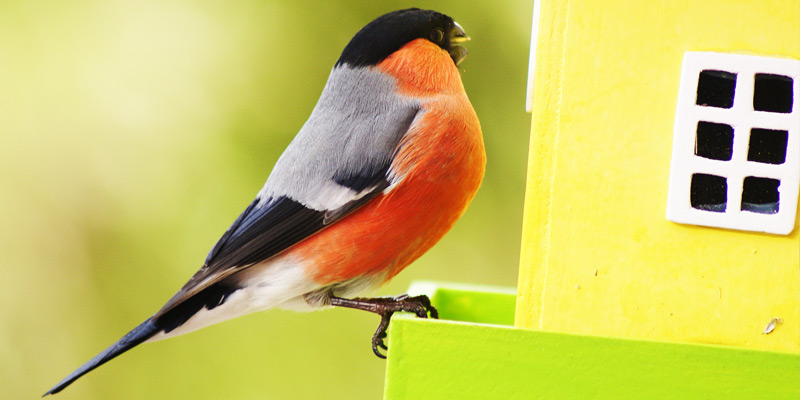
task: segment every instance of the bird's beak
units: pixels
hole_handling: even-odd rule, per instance
[[[471,38],[467,35],[463,29],[458,23],[454,22],[454,26],[450,33],[450,43],[453,44],[453,43],[457,44],[465,42],[470,40]]]
[[[470,40],[470,38],[459,24],[454,22],[454,25],[448,35],[450,46],[449,53],[455,64],[459,65],[467,55],[467,51],[464,47],[457,45]]]

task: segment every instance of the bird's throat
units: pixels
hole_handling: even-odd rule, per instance
[[[396,78],[399,92],[411,96],[423,96],[436,94],[460,92],[464,90],[457,67],[448,52],[426,40],[418,39],[409,43],[377,65],[378,69]]]

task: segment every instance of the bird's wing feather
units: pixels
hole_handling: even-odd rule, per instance
[[[282,197],[259,207],[257,199],[245,210],[213,248],[205,264],[167,303],[155,316],[156,319],[209,286],[233,274],[279,253],[336,221],[326,220],[326,216],[335,212],[316,211],[286,197]],[[382,190],[378,187],[371,193],[348,207],[352,210],[368,201]]]

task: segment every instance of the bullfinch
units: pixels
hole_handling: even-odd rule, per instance
[[[438,316],[426,296],[411,297],[351,298],[388,281],[438,242],[464,212],[479,188],[485,169],[485,154],[480,124],[466,94],[457,67],[468,53],[459,44],[469,39],[459,24],[444,14],[429,10],[407,9],[382,15],[359,30],[340,54],[312,114],[274,166],[262,190],[213,247],[201,268],[160,310],[101,353],[70,374],[44,395],[57,393],[88,372],[141,343],[172,337],[241,315],[272,308],[309,310],[332,306],[367,310],[383,317],[371,343],[374,353],[383,358],[385,332],[393,312],[408,311],[420,317]]]

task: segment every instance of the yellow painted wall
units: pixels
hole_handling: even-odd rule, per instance
[[[791,235],[781,236],[677,224],[665,220],[675,113],[683,55],[688,51],[714,51],[800,58],[800,1],[632,1],[544,0],[541,6],[533,98],[533,116],[516,320],[519,327],[589,334],[721,344],[800,353],[800,238],[797,220]],[[784,320],[770,335],[761,332],[774,316]]]

